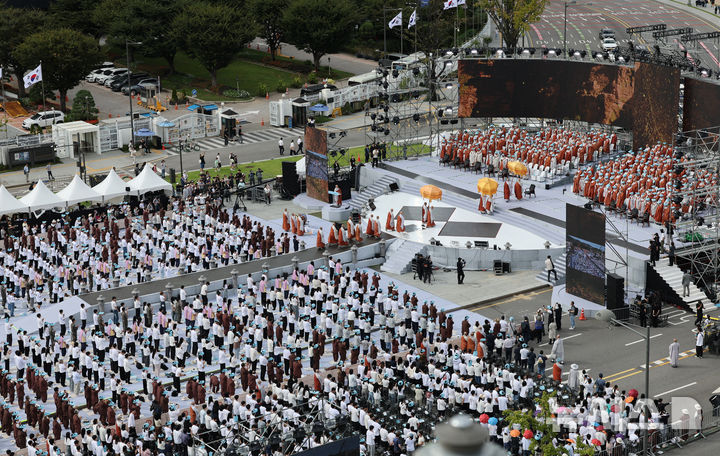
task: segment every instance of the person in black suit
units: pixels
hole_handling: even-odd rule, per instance
[[[458,284],[463,284],[465,276],[464,269],[465,264],[466,264],[465,260],[460,257],[458,257],[457,264],[457,274]]]

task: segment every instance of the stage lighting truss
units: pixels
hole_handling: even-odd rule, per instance
[[[429,57],[435,60],[431,70],[430,60],[405,69],[377,70],[382,79],[381,89],[376,99],[372,100],[369,115],[365,116],[366,146],[375,143],[386,144],[386,159],[400,159],[425,153],[427,149],[416,145],[421,136],[427,136],[427,132],[421,135],[422,130],[428,128],[429,120],[428,102],[430,91],[427,83],[430,70],[440,75],[456,73],[458,57],[462,54],[459,49],[447,49]],[[457,86],[452,86],[447,88],[443,87],[443,91],[457,91]]]
[[[700,202],[687,212],[676,211],[675,238],[679,237],[684,241],[681,246],[676,241],[676,255],[681,261],[689,263],[689,270],[699,288],[705,290],[710,298],[716,298],[720,284],[720,250],[717,245],[720,240],[720,188],[719,184],[688,188],[679,179],[674,179],[670,200],[682,202],[691,201]],[[694,182],[700,170],[720,170],[720,126],[681,133],[678,138],[676,156],[688,159],[681,164],[689,183]]]
[[[332,434],[333,440],[338,440],[348,437],[352,434],[351,426],[340,426],[336,419],[326,416],[326,409],[331,406],[322,398],[318,397],[315,401],[303,403],[293,407],[286,407],[273,413],[269,413],[263,416],[255,414],[254,419],[258,424],[257,429],[252,429],[250,423],[245,421],[233,422],[227,437],[213,440],[211,431],[192,436],[196,446],[204,443],[209,452],[220,455],[235,456],[246,456],[250,454],[257,454],[270,445],[280,450],[284,454],[294,454],[303,450],[314,433],[326,432]],[[296,426],[282,417],[296,415],[300,424]]]

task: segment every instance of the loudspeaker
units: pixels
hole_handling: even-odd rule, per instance
[[[375,211],[376,210],[376,206],[373,199],[371,199],[368,201],[368,205],[371,211]]]
[[[287,194],[291,196],[296,196],[300,193],[300,189],[296,167],[296,162],[282,161],[282,176],[283,174],[282,190]]]
[[[550,184],[545,184],[545,188],[546,190],[550,190]]]
[[[130,190],[131,190],[129,186],[126,186],[125,189],[126,192],[130,192]]]
[[[607,285],[606,308],[610,310],[621,308],[625,306],[624,297],[624,278],[614,273],[609,273],[607,276]]]
[[[399,187],[397,183],[395,182],[393,182],[389,184],[389,190],[392,192],[398,191],[399,189]]]
[[[174,168],[170,168],[170,172],[169,176],[170,180],[170,183],[175,184],[176,182],[176,172]]]

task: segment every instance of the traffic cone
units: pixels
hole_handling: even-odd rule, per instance
[[[264,118],[261,118],[261,126],[264,126]]]
[[[270,93],[266,92],[266,98],[265,96],[266,100],[269,100],[269,94]]]
[[[178,110],[178,106],[177,102],[174,106],[174,109],[177,110]]]
[[[108,115],[109,118],[112,118],[112,114],[110,112]]]
[[[579,319],[581,321],[585,321],[586,319],[584,311],[584,309],[585,308],[581,309],[581,313]]]

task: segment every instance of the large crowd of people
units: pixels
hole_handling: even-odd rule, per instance
[[[104,290],[232,264],[297,250],[301,245],[297,234],[277,231],[246,215],[226,209],[220,200],[205,199],[203,204],[186,204],[185,199],[154,196],[138,202],[76,213],[45,221],[25,221],[21,225],[7,226],[1,230],[4,248],[0,253],[0,296],[12,317],[15,308],[26,307],[33,310],[83,292]]]
[[[674,150],[672,146],[667,144],[658,144],[640,151],[628,153],[616,160],[595,164],[577,172],[574,177],[573,191],[609,208],[624,209],[634,217],[643,218],[662,224],[678,219],[682,214],[702,209],[712,202],[712,193],[705,194],[702,189],[717,185],[718,178],[717,173],[710,168],[698,169],[691,171],[682,166],[689,159]],[[672,201],[673,187],[686,193],[679,201]],[[692,195],[692,190],[697,190],[700,196],[696,198]]]
[[[591,130],[585,133],[565,128],[545,128],[533,134],[526,129],[515,127],[492,127],[484,130],[474,131],[461,131],[443,139],[440,148],[440,159],[452,163],[457,159],[459,163],[467,163],[470,168],[476,168],[476,163],[499,174],[506,169],[509,161],[519,161],[525,164],[531,174],[536,171],[552,175],[566,172],[571,162],[574,167],[597,160],[601,154],[611,153],[617,146],[617,134],[595,130]]]
[[[204,284],[198,295],[189,296],[182,287],[153,306],[136,298],[131,304],[111,301],[108,315],[82,307],[78,318],[59,315],[59,325],[47,325],[38,313],[38,333],[6,323],[7,339],[0,361],[0,431],[13,438],[15,447],[31,454],[157,454],[204,455],[233,443],[247,443],[253,454],[276,454],[283,442],[270,440],[254,446],[267,426],[278,426],[290,432],[305,428],[315,408],[343,425],[348,432],[360,432],[366,454],[388,451],[393,454],[410,453],[431,438],[431,423],[462,410],[478,418],[488,429],[492,439],[513,452],[528,444],[511,433],[513,425],[504,418],[504,410],[538,407],[535,399],[559,384],[559,363],[564,361],[561,308],[542,309],[518,323],[510,319],[454,322],[452,315],[373,273],[352,269],[331,258],[327,267],[312,263],[285,276],[243,279],[236,290],[227,285],[213,295]],[[580,441],[605,449],[637,443],[642,398],[572,368],[567,390],[550,400],[552,408],[562,407],[566,422],[556,437],[558,445]],[[297,441],[301,448],[313,448],[341,435],[336,431],[317,427]],[[554,381],[546,378],[546,370],[553,370]],[[662,415],[649,417],[660,424]],[[548,341],[547,352],[538,343]]]

